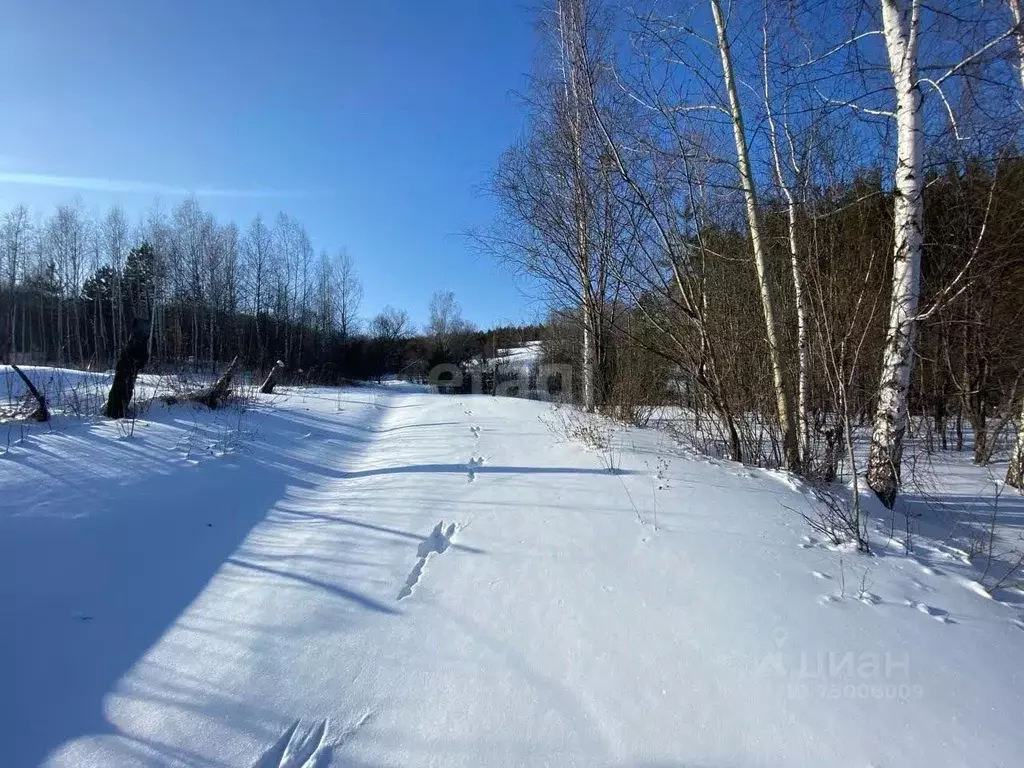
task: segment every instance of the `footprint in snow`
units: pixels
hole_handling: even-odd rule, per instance
[[[908,607],[911,607],[928,616],[935,619],[941,623],[948,624],[954,624],[956,623],[949,615],[947,611],[922,603],[908,599],[905,602]]]
[[[450,523],[445,529],[443,521],[439,521],[428,538],[421,542],[417,549],[417,561],[407,576],[405,584],[397,595],[397,600],[403,600],[411,595],[415,586],[419,583],[428,560],[433,555],[445,552],[451,544],[451,540],[457,529],[456,523]]]
[[[297,720],[288,727],[271,747],[269,747],[253,766],[253,768],[326,768],[330,761],[329,749],[325,743],[328,727],[328,720],[324,719],[314,723],[311,728],[303,728],[301,720]]]
[[[352,725],[344,730],[338,737],[334,746],[342,746],[352,739],[357,733],[361,729],[374,718],[374,712],[368,712]]]
[[[486,462],[483,456],[479,457],[471,457],[467,465],[468,482],[474,482],[477,468],[481,466]]]

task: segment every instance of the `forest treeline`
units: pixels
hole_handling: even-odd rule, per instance
[[[1024,299],[1024,159],[1019,151],[1024,103],[1024,33],[1020,2],[869,0],[817,3],[768,0],[615,3],[610,0],[547,0],[538,12],[539,51],[523,101],[529,115],[524,132],[499,161],[490,189],[502,213],[492,227],[472,233],[479,248],[537,280],[565,330],[554,354],[579,364],[579,402],[586,408],[626,414],[653,400],[677,399],[687,407],[690,437],[739,461],[785,467],[812,477],[832,477],[839,457],[846,457],[855,477],[851,538],[860,537],[855,433],[870,434],[866,482],[888,507],[896,502],[908,433],[918,429],[939,448],[966,444],[980,464],[992,460],[999,435],[1017,439],[1006,481],[1024,486],[1024,334],[1020,332]]]
[[[402,373],[423,374],[431,364],[461,360],[538,338],[539,328],[496,328],[480,332],[465,321],[453,294],[441,290],[432,297],[430,321],[424,329],[414,325],[405,311],[388,306],[367,320],[362,317],[362,288],[354,260],[346,251],[315,253],[302,223],[283,213],[270,224],[258,215],[243,232],[233,223],[221,224],[193,198],[176,205],[167,217],[155,212],[139,225],[131,225],[122,209],[114,206],[102,219],[89,216],[78,205],[61,205],[47,215],[34,215],[24,206],[16,206],[0,219],[0,359],[109,369],[126,342],[134,319],[146,320],[149,327],[149,369],[169,367],[209,371],[237,356],[245,368],[265,371],[281,360],[285,379],[329,383]]]

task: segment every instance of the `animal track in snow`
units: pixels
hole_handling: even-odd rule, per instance
[[[301,720],[296,720],[260,758],[252,768],[319,768],[325,756],[325,743],[329,721],[325,719],[318,722],[308,730],[301,727]]]
[[[911,585],[915,588],[923,592],[935,592],[934,588],[927,585],[916,579],[911,579]]]
[[[469,428],[471,433],[476,437],[479,438],[481,430],[479,426],[474,425]]]
[[[908,607],[914,608],[920,612],[945,624],[951,624],[956,623],[949,615],[947,611],[912,600],[907,599],[905,602]]]
[[[476,469],[485,463],[485,458],[481,456],[479,457],[471,457],[467,464],[468,482],[474,482],[476,474]]]
[[[451,523],[445,528],[443,519],[437,524],[428,538],[421,542],[417,549],[418,560],[408,575],[405,584],[397,595],[397,600],[401,600],[412,594],[412,590],[418,584],[430,555],[443,553],[450,546],[452,537],[456,531],[457,527],[455,523]]]
[[[829,575],[818,571],[812,571],[812,575],[816,578],[822,580],[830,580],[833,578]]]
[[[366,712],[361,718],[352,725],[345,729],[337,738],[334,746],[341,747],[353,738],[357,733],[361,729],[374,718],[374,712]]]

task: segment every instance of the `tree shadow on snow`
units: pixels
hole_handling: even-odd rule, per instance
[[[882,533],[892,533],[897,543],[895,551],[902,556],[908,515],[914,535],[911,539],[911,557],[936,573],[953,572],[967,581],[976,581],[987,588],[1002,584],[990,594],[996,601],[1018,605],[1024,604],[1024,593],[1017,586],[1024,578],[1021,560],[1024,553],[1024,497],[1006,488],[997,500],[992,492],[931,494],[913,490],[904,493],[895,512],[880,510],[879,517],[884,523]],[[996,536],[990,539],[993,520],[996,526]],[[885,555],[885,548],[879,548],[878,554]]]
[[[130,671],[176,625],[180,630],[193,616],[189,608],[214,577],[275,579],[300,590],[325,590],[339,602],[338,621],[341,629],[353,610],[389,615],[397,611],[359,590],[359,584],[341,583],[348,573],[339,567],[329,581],[271,566],[248,554],[242,542],[288,496],[316,491],[318,485],[337,476],[300,459],[294,420],[272,412],[260,415],[260,442],[292,441],[277,451],[250,450],[247,445],[223,457],[197,450],[193,461],[155,440],[124,441],[96,435],[92,426],[34,435],[18,458],[19,474],[42,487],[15,481],[0,496],[0,655],[4,693],[0,713],[6,735],[3,765],[36,766],[59,748],[82,737],[122,737],[126,747],[137,735],[121,733],[105,716],[105,699],[132,687]],[[202,708],[207,717],[216,717],[217,706],[172,688],[184,670],[168,670],[159,676],[174,706]],[[160,419],[163,429],[182,430],[181,419],[216,438],[225,425],[178,408]],[[234,707],[241,723],[267,722],[274,713],[255,713],[223,691],[225,710]],[[128,690],[128,698],[149,695]],[[200,637],[201,627],[186,630]],[[218,617],[202,616],[207,625]],[[127,465],[131,474],[116,473]]]
[[[581,475],[639,475],[644,473],[631,470],[619,469],[610,470],[601,468],[549,467],[495,466],[484,464],[475,464],[471,467],[474,474],[558,474]],[[418,464],[344,472],[340,476],[347,479],[352,479],[397,474],[445,473],[468,474],[469,464]]]

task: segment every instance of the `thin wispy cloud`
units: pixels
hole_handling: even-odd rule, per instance
[[[295,197],[304,193],[294,190],[277,190],[273,189],[204,187],[188,188],[160,183],[93,177],[63,176],[46,174],[0,171],[0,183],[103,192],[153,194],[157,195],[235,198],[272,198]]]

